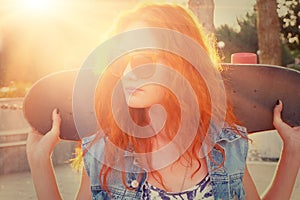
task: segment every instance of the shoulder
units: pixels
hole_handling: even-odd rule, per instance
[[[211,171],[215,169],[220,169],[220,165],[223,164],[222,168],[226,173],[231,174],[243,174],[248,150],[248,143],[247,132],[246,128],[238,125],[231,126],[226,125],[222,129],[217,137],[217,139],[215,142],[216,145],[211,149],[210,156],[207,160]]]
[[[214,147],[211,150],[210,155],[212,159],[218,163],[226,162],[224,164],[226,168],[230,168],[234,165],[239,165],[236,163],[241,163],[241,170],[243,167],[244,163],[246,160],[248,149],[248,141],[247,132],[246,128],[241,126],[237,125],[230,126],[226,124],[221,130],[217,136],[216,138]],[[210,164],[214,167],[212,168],[219,166],[212,163]],[[223,159],[226,158],[225,160]]]
[[[105,143],[105,138],[100,136],[96,133],[87,137],[82,138],[81,142],[81,146],[82,148],[84,165],[86,168],[88,174],[92,176],[93,172],[96,177],[100,170],[100,166],[102,165],[104,159]]]
[[[95,149],[99,150],[99,148],[104,150],[105,144],[105,136],[103,131],[99,131],[89,136],[85,137],[84,136],[81,140],[81,145],[83,150],[93,151],[91,150]]]
[[[248,138],[247,133],[247,128],[239,125],[234,124],[234,125],[225,124],[224,126],[219,133],[216,138],[216,142],[220,142],[226,140],[224,141],[231,142],[232,142],[241,138],[245,138],[246,139]]]

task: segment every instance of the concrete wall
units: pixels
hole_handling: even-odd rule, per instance
[[[27,162],[26,151],[26,141],[28,132],[30,128],[23,115],[22,106],[23,98],[13,98],[11,99],[0,99],[0,174],[16,173],[14,172],[28,171],[29,167]],[[56,147],[53,153],[52,157],[54,165],[58,165],[66,162],[73,157],[73,154],[76,143],[71,141],[61,141]]]
[[[282,141],[279,135],[276,130],[270,130],[272,131],[267,131],[254,133],[249,135],[249,138],[253,141],[249,143],[248,160],[253,161],[269,161],[274,162],[278,161],[281,153],[282,145]]]
[[[22,98],[14,98],[12,99],[0,99],[0,175],[3,174],[25,171],[29,170],[25,151],[26,140],[29,129],[29,126],[24,118],[22,108]],[[268,131],[259,133],[251,134],[250,137],[253,141],[249,149],[248,160],[253,161],[277,161],[280,155],[281,147],[282,143],[276,131]],[[52,157],[54,165],[58,165],[66,162],[73,157],[73,154],[76,143],[69,141],[62,141],[55,149]]]

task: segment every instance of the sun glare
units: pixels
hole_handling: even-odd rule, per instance
[[[32,81],[49,73],[61,70],[79,68],[92,49],[99,45],[99,41],[102,36],[108,30],[116,16],[123,10],[133,7],[136,1],[132,0],[124,1],[75,0],[0,0],[0,31],[0,39],[1,63],[5,68],[5,76],[0,73],[9,84],[9,80]]]
[[[24,8],[29,11],[35,11],[39,12],[40,11],[44,11],[50,9],[53,4],[53,1],[49,0],[23,0],[23,8]]]

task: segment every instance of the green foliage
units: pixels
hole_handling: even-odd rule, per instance
[[[292,52],[289,48],[287,44],[282,44],[282,65],[285,66],[289,65],[289,64],[294,62],[294,56]]]
[[[238,19],[238,23],[240,27],[240,32],[238,35],[239,39],[238,41],[239,46],[249,52],[255,52],[258,50],[258,46],[257,27],[256,28],[257,20],[257,16],[255,12],[251,14],[247,13],[245,19]]]
[[[249,52],[256,53],[258,50],[258,42],[256,20],[257,17],[255,9],[252,13],[247,13],[244,18],[237,20],[238,24],[240,28],[239,31],[227,25],[222,25],[216,29],[216,36],[218,41],[222,41],[225,43],[225,47],[221,49],[221,53],[224,58],[222,62],[230,62],[231,54],[238,52]],[[300,69],[299,64],[290,64],[295,62],[295,58],[300,58],[300,44],[296,45],[294,44],[288,43],[287,35],[283,34],[282,55],[282,66],[290,66],[295,69]],[[298,26],[300,26],[299,22],[300,18],[300,10],[298,10],[298,19],[297,17],[298,22]],[[300,29],[299,27],[295,33],[298,33],[298,37],[299,39]],[[297,6],[300,6],[299,2],[296,7],[298,9],[300,9]],[[288,30],[295,30],[293,29],[285,29]],[[294,1],[290,0],[288,1]]]
[[[300,71],[300,64],[292,64],[288,65],[289,68],[294,69]]]
[[[225,24],[220,27],[216,29],[216,36],[218,41],[221,41],[225,43],[225,45],[221,52],[223,56],[223,62],[230,62],[230,57],[232,53],[240,51],[236,43],[237,33],[234,29]]]
[[[280,16],[279,17],[281,25],[281,33],[283,34],[285,41],[290,49],[292,50],[296,50],[296,49],[300,50],[300,4],[299,0],[286,0],[284,1],[279,1],[278,4],[278,12]]]
[[[289,51],[290,53],[291,58],[292,56],[293,62],[288,62],[292,64],[288,64],[287,67],[297,70],[299,70],[300,72],[300,49],[296,49],[296,50]]]
[[[230,62],[230,58],[231,54],[238,52],[249,52],[256,53],[258,49],[258,41],[256,23],[256,13],[247,13],[244,19],[238,19],[238,24],[240,28],[240,30],[238,31],[232,28],[227,25],[223,25],[216,29],[216,36],[218,41],[222,41],[225,43],[225,47],[222,49],[222,53],[224,57],[223,63],[224,62]]]

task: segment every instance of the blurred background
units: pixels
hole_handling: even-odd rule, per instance
[[[80,0],[0,0],[0,85],[3,87],[13,87],[18,90],[22,87],[26,87],[47,74],[52,72],[80,67],[86,57],[103,40],[102,36],[106,33],[116,17],[122,10],[132,7],[137,1],[126,1]],[[12,96],[23,96],[22,91],[14,93],[10,91]],[[6,92],[9,89],[2,88],[2,92]]]
[[[25,152],[26,139],[29,127],[23,116],[22,107],[24,96],[32,84],[47,74],[63,70],[79,68],[91,51],[107,38],[107,33],[117,17],[123,11],[136,5],[141,0],[0,0],[0,199],[35,199]],[[175,2],[190,8],[196,15],[208,34],[214,34],[217,39],[217,46],[223,62],[230,62],[231,54],[238,52],[249,52],[257,54],[259,63],[277,65],[300,70],[300,5],[299,0],[174,0],[167,1],[158,0],[149,0],[145,2]],[[250,135],[254,141],[250,147],[248,160],[250,164],[249,170],[255,174],[254,178],[260,193],[266,188],[276,169],[276,163],[280,155],[281,143],[280,139],[275,131]],[[68,168],[58,168],[59,183],[66,198],[71,200],[78,186],[78,177]],[[74,157],[74,149],[77,144],[73,142],[64,141],[55,148],[53,159],[55,166],[64,166],[70,158]],[[292,198],[296,200],[300,193],[299,177]]]
[[[137,0],[112,0],[108,1],[102,0],[0,0],[0,97],[7,97],[24,96],[24,88],[28,88],[31,84],[46,74],[57,71],[80,67],[84,60],[91,51],[105,39],[105,35],[120,12],[132,7],[141,1]],[[169,2],[176,2],[191,8],[199,18],[200,22],[210,31],[216,35],[220,49],[220,53],[223,57],[223,62],[230,62],[230,54],[237,52],[250,52],[257,53],[260,57],[260,63],[274,64],[293,67],[299,69],[300,48],[299,41],[299,0],[261,0],[268,9],[268,14],[274,16],[264,16],[263,6],[259,6],[255,0],[174,0]],[[273,46],[276,42],[277,48],[278,60],[274,62],[269,59],[262,60],[263,55],[274,55],[273,48],[268,47],[268,51],[259,47],[259,38],[261,43],[268,38],[260,37],[267,31]],[[258,26],[264,23],[264,30]],[[147,2],[166,2],[157,0]],[[263,11],[259,16],[259,10]],[[271,34],[275,35],[275,40]]]

